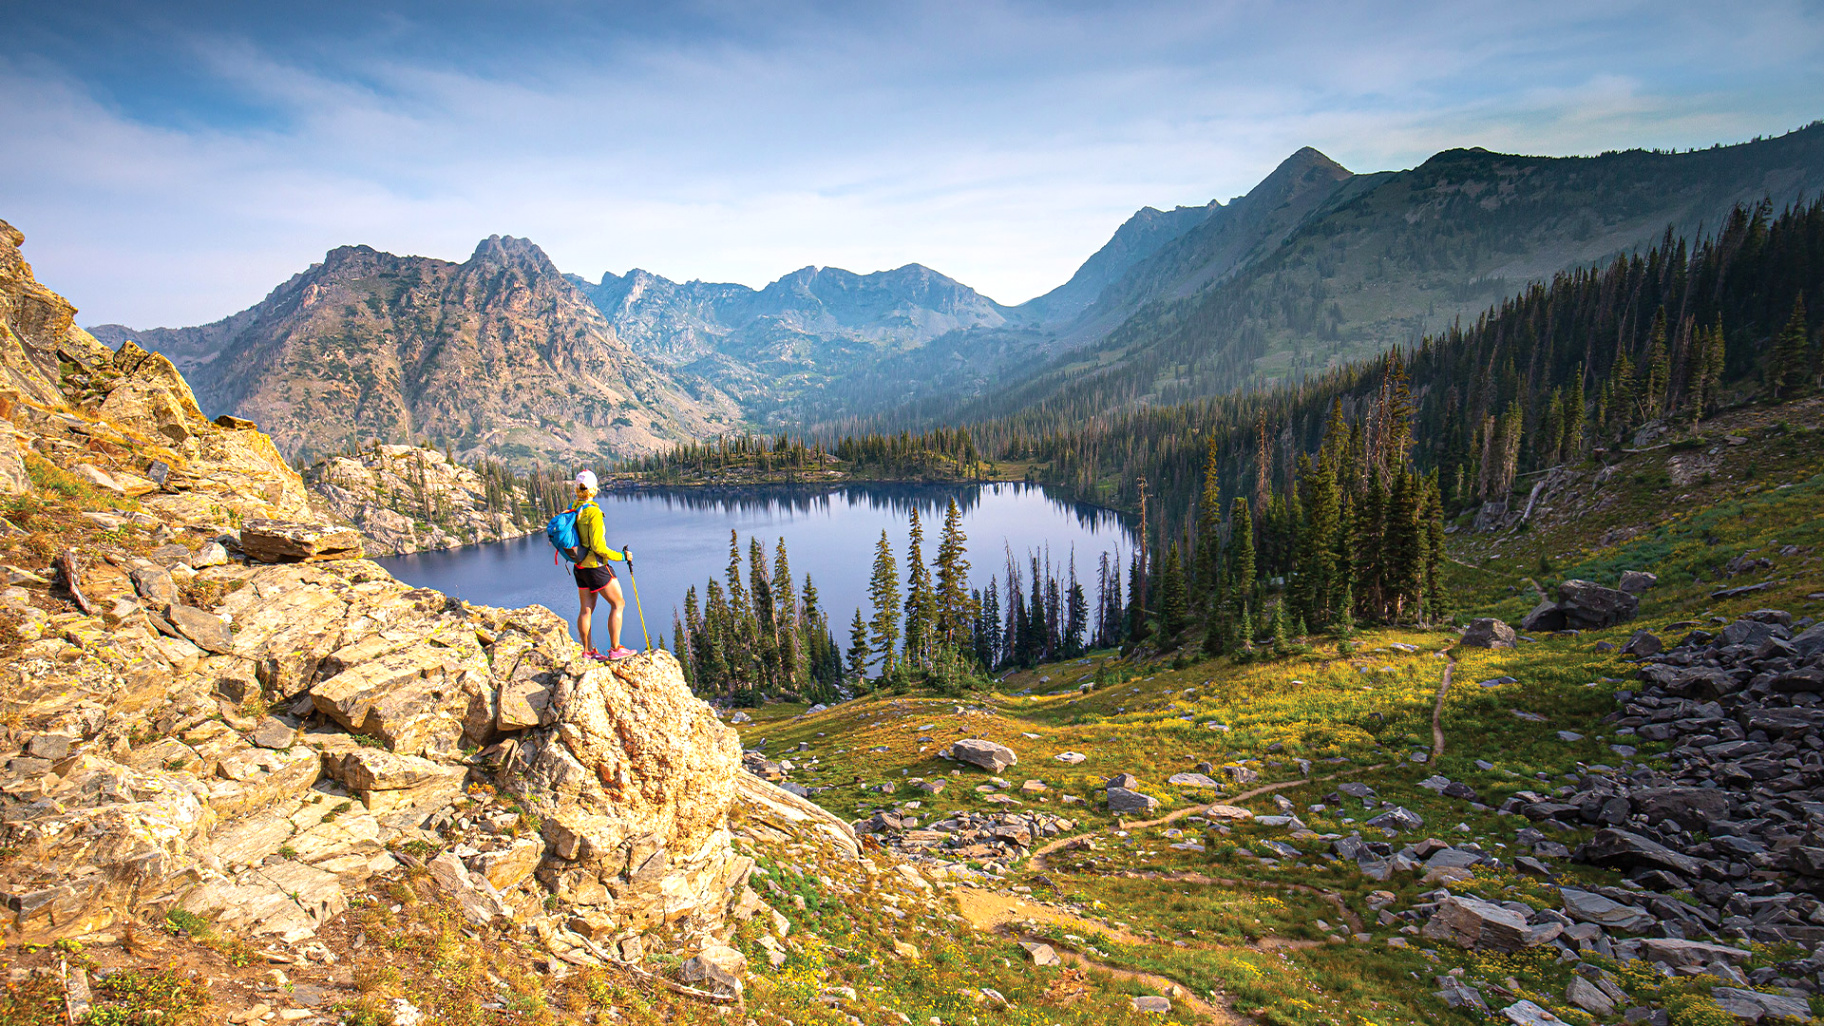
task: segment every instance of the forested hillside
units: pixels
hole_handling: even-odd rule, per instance
[[[837,425],[837,430],[892,429],[929,423],[967,423],[1011,417],[1046,425],[1070,424],[1140,406],[1177,404],[1264,385],[1308,380],[1396,347],[1411,347],[1564,272],[1646,249],[1670,229],[1673,239],[1714,236],[1732,207],[1771,199],[1776,209],[1824,191],[1824,123],[1776,138],[1685,153],[1626,151],[1591,157],[1527,157],[1473,149],[1444,151],[1414,170],[1352,177],[1336,187],[1278,244],[1263,248],[1200,290],[1181,284],[1165,290],[1087,349],[1070,351],[966,402],[923,401]],[[1219,221],[1215,218],[1128,274],[1195,282],[1194,266],[1160,269],[1158,261],[1185,261],[1183,249]]]
[[[1815,200],[1777,213],[1767,204],[1737,208],[1717,234],[1697,243],[1669,235],[1646,253],[1563,274],[1493,308],[1469,325],[1424,338],[1412,352],[1309,376],[1304,382],[1188,403],[1099,414],[1090,400],[1055,403],[973,428],[976,444],[992,454],[1036,460],[1040,479],[1068,488],[1081,498],[1136,510],[1144,481],[1157,516],[1181,531],[1202,488],[1206,451],[1214,444],[1224,492],[1252,491],[1260,478],[1283,490],[1294,474],[1296,456],[1316,449],[1333,408],[1373,437],[1372,410],[1393,374],[1407,377],[1412,397],[1414,460],[1438,475],[1442,499],[1449,512],[1485,500],[1504,501],[1520,475],[1596,449],[1630,443],[1643,426],[1653,432],[1750,398],[1782,398],[1814,386],[1819,372],[1818,329],[1824,297],[1824,203]]]

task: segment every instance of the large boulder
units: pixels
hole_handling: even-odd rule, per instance
[[[1641,908],[1617,902],[1595,893],[1575,888],[1560,888],[1565,911],[1574,920],[1629,932],[1642,932],[1650,928],[1656,921],[1655,917]]]
[[[596,665],[563,677],[551,702],[553,724],[525,731],[509,742],[499,779],[501,786],[540,813],[553,854],[539,870],[539,877],[561,900],[598,909],[620,928],[638,930],[662,922],[719,922],[751,869],[751,860],[733,854],[727,820],[742,772],[738,736],[686,687],[680,666],[668,652],[660,650],[606,666]]]
[[[1017,755],[1007,746],[982,739],[967,739],[955,742],[952,746],[952,754],[958,760],[997,773],[1017,763]]]
[[[1590,841],[1577,850],[1578,860],[1605,867],[1663,869],[1693,878],[1699,876],[1700,868],[1698,861],[1641,835],[1618,829],[1608,828],[1597,831]]]
[[[1557,600],[1543,602],[1534,608],[1521,623],[1522,629],[1532,631],[1550,631],[1566,629],[1598,629],[1633,620],[1637,613],[1639,600],[1637,595],[1572,578],[1559,584]]]
[[[1468,647],[1491,648],[1513,648],[1517,637],[1513,628],[1498,618],[1484,617],[1471,622],[1462,637],[1461,644]]]
[[[252,560],[264,563],[282,563],[361,558],[363,553],[361,536],[356,530],[329,525],[281,521],[268,519],[254,519],[246,522],[241,529],[240,542],[243,552]]]
[[[1720,788],[1680,787],[1661,787],[1636,790],[1631,796],[1635,811],[1646,816],[1649,822],[1657,823],[1672,819],[1687,830],[1703,830],[1716,820],[1728,818],[1731,805],[1728,792]]]
[[[1598,629],[1633,620],[1637,613],[1639,600],[1637,596],[1617,589],[1609,588],[1586,581],[1573,579],[1560,583],[1558,590],[1558,607],[1563,612],[1567,627],[1577,629]]]
[[[1803,997],[1766,993],[1731,987],[1715,987],[1710,994],[1722,1011],[1746,1021],[1759,1023],[1762,1019],[1800,1021],[1809,1021],[1812,1017],[1810,1004]]]
[[[1453,895],[1439,902],[1431,918],[1420,931],[1426,939],[1449,942],[1465,948],[1516,951],[1527,946],[1530,933],[1526,918],[1519,913],[1501,905],[1475,898]]]
[[[1150,814],[1158,808],[1159,802],[1146,794],[1126,788],[1110,786],[1106,791],[1108,806],[1111,813],[1120,814]]]
[[[1545,600],[1533,608],[1521,621],[1521,629],[1529,631],[1557,631],[1565,628],[1565,615],[1556,602]]]

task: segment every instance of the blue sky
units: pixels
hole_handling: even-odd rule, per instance
[[[1057,286],[1137,207],[1203,203],[1242,194],[1298,146],[1313,145],[1357,172],[1410,166],[1451,145],[1561,155],[1635,146],[1686,147],[1781,133],[1824,115],[1824,3],[1791,3],[1019,3],[580,3],[109,3],[0,1],[0,216],[23,230],[38,277],[79,304],[82,324],[194,325],[244,308],[334,246],[353,243],[460,260],[493,232],[531,237],[564,269],[593,277],[638,266],[668,276],[760,284],[812,263],[865,272],[919,261],[1010,304]]]

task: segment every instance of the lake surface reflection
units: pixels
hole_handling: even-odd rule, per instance
[[[777,487],[733,489],[648,489],[610,492],[600,497],[610,545],[632,547],[639,591],[652,641],[671,636],[673,608],[681,611],[686,588],[696,586],[701,600],[706,580],[726,574],[730,529],[740,534],[743,581],[747,576],[747,539],[757,536],[766,550],[769,568],[777,539],[784,537],[797,589],[809,572],[839,640],[846,646],[848,623],[858,607],[868,616],[866,593],[876,544],[885,529],[904,587],[910,510],[917,508],[924,527],[924,560],[934,562],[946,504],[954,496],[963,515],[972,586],[985,588],[994,574],[1002,577],[1009,549],[1025,571],[1027,554],[1049,555],[1062,578],[1072,557],[1092,603],[1098,557],[1104,552],[1129,552],[1133,544],[1124,517],[1102,508],[1055,499],[1039,486],[1000,483],[967,486],[895,484],[858,485],[832,491]],[[523,539],[377,560],[397,578],[412,585],[433,588],[477,604],[510,607],[541,604],[573,619],[577,598],[568,565],[553,566],[553,551],[541,532]],[[639,620],[630,600],[623,643],[641,647]]]

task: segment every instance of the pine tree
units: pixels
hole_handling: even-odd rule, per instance
[[[1000,646],[1000,612],[998,580],[992,577],[989,586],[976,592],[974,604],[976,610],[974,647],[977,660],[985,670],[993,670],[999,667],[1003,658]]]
[[[898,574],[887,535],[883,529],[878,542],[870,583],[870,597],[875,613],[870,623],[869,645],[881,661],[881,678],[885,680],[893,675],[896,665],[897,648],[900,637],[899,613],[900,603]]]
[[[966,558],[966,536],[962,530],[960,509],[953,496],[946,510],[942,534],[936,558],[937,602],[937,632],[943,643],[958,648],[965,645],[971,632],[973,616],[971,597],[967,587],[970,565]]]
[[[1230,651],[1238,655],[1245,655],[1253,652],[1254,624],[1249,602],[1243,601],[1238,607],[1233,623],[1233,633],[1228,646]]]
[[[674,606],[673,653],[678,661],[687,686],[694,692],[696,688],[694,668],[682,620]]]
[[[1568,461],[1580,456],[1583,450],[1583,441],[1586,402],[1583,379],[1584,375],[1581,364],[1573,379],[1565,402],[1562,450],[1562,457]]]
[[[1270,618],[1269,631],[1274,655],[1281,656],[1289,654],[1293,647],[1289,636],[1285,613],[1285,603],[1274,603]]]
[[[1207,612],[1216,589],[1221,570],[1220,557],[1221,505],[1217,440],[1213,432],[1207,445],[1203,474],[1203,487],[1199,501],[1196,521],[1195,558],[1192,586],[1195,606],[1200,612]]]
[[[1631,416],[1635,409],[1635,372],[1633,362],[1624,351],[1617,358],[1611,369],[1608,383],[1608,421],[1605,425],[1605,435],[1612,440],[1618,439],[1636,425]]]
[[[936,601],[929,573],[922,556],[923,528],[918,512],[915,506],[910,512],[910,534],[907,558],[907,591],[905,599],[905,660],[909,668],[922,668],[928,665],[932,648],[932,634],[935,628]]]
[[[1771,397],[1777,400],[1790,399],[1802,393],[1811,376],[1810,367],[1811,357],[1806,313],[1802,292],[1796,299],[1788,320],[1777,336],[1767,366],[1767,378]]]
[[[692,679],[693,689],[701,693],[712,693],[717,681],[705,680],[702,675],[703,663],[704,628],[699,606],[696,587],[692,585],[687,590],[684,602],[684,636],[688,638],[689,644],[688,652],[693,674]]]
[[[1320,461],[1314,466],[1308,456],[1300,455],[1298,462],[1299,485],[1304,492],[1303,523],[1298,533],[1289,591],[1289,595],[1300,616],[1321,626],[1328,624],[1334,600],[1335,568],[1332,550],[1335,546],[1339,515],[1334,470],[1320,453]]]
[[[1036,557],[1031,559],[1031,596],[1025,605],[1026,619],[1021,638],[1020,663],[1029,668],[1037,665],[1044,658],[1048,633],[1042,578]]]
[[[1254,531],[1249,506],[1239,496],[1232,503],[1230,520],[1228,552],[1229,556],[1228,578],[1231,602],[1237,603],[1246,602],[1251,595],[1257,578]]]
[[[1696,336],[1692,358],[1691,402],[1694,418],[1699,421],[1714,412],[1725,365],[1725,343],[1721,320],[1711,329],[1699,329]]]
[[[849,680],[858,683],[865,681],[872,656],[868,639],[868,627],[859,608],[855,612],[850,629],[850,643],[847,660],[846,675]]]
[[[1646,358],[1639,368],[1639,382],[1637,386],[1637,406],[1639,419],[1642,423],[1657,419],[1661,413],[1670,374],[1670,362],[1666,311],[1663,305],[1657,311],[1651,327]]]
[[[1146,592],[1145,581],[1146,570],[1141,553],[1137,551],[1131,558],[1128,582],[1127,639],[1130,644],[1140,644],[1151,634],[1150,616],[1145,599]]]
[[[1172,646],[1189,625],[1190,618],[1182,565],[1177,544],[1173,543],[1168,548],[1161,575],[1161,586],[1159,590],[1159,605],[1162,634],[1161,643],[1165,646]]]
[[[1265,519],[1267,505],[1272,493],[1271,483],[1272,457],[1264,414],[1257,416],[1256,425],[1257,444],[1255,466],[1256,471],[1253,500],[1253,512],[1256,519]]]
[[[1423,595],[1426,539],[1421,518],[1423,499],[1420,480],[1409,467],[1395,472],[1394,486],[1389,496],[1383,526],[1386,614],[1390,621],[1415,616]]]
[[[727,649],[731,616],[722,588],[715,580],[711,579],[707,585],[704,616],[705,629],[702,635],[704,642],[698,656],[699,675],[704,687],[724,696],[731,695],[735,681],[727,656]]]
[[[1222,588],[1212,600],[1212,609],[1205,622],[1205,632],[1201,647],[1204,654],[1213,657],[1222,655],[1229,650],[1229,645],[1233,631],[1233,619],[1228,608],[1226,588]]]
[[[1056,658],[1062,647],[1064,623],[1063,597],[1058,582],[1047,561],[1045,593],[1045,610],[1044,659],[1048,661]]]
[[[797,686],[803,678],[803,664],[800,632],[798,626],[797,603],[784,539],[782,535],[776,542],[772,578],[774,589],[774,618],[777,641],[781,684],[788,689]]]
[[[1385,489],[1378,473],[1370,473],[1362,499],[1355,511],[1353,548],[1355,555],[1353,571],[1353,590],[1357,609],[1368,610],[1374,619],[1383,619],[1383,582],[1385,569],[1382,561],[1385,553],[1383,534],[1386,500]]]
[[[1076,658],[1085,651],[1085,639],[1089,610],[1086,596],[1082,585],[1075,580],[1073,567],[1073,576],[1068,589],[1068,608],[1064,640],[1063,657],[1068,658]]]
[[[763,547],[757,537],[750,537],[749,556],[750,565],[749,584],[753,605],[755,651],[760,667],[762,684],[769,693],[776,693],[783,685],[779,632],[776,617],[777,605]]]
[[[1423,589],[1427,622],[1438,622],[1448,614],[1448,603],[1441,564],[1446,559],[1444,513],[1437,473],[1435,469],[1426,478],[1421,516],[1424,544]]]
[[[747,588],[743,585],[741,575],[741,556],[737,532],[731,528],[729,561],[725,576],[728,588],[728,622],[723,638],[732,683],[739,681],[750,688],[758,676],[757,641],[758,629]]]
[[[1100,556],[1098,574],[1098,598],[1094,648],[1110,648],[1118,644],[1120,627],[1124,619],[1124,609],[1121,591],[1121,582],[1118,553],[1112,563],[1109,554],[1105,552]]]

